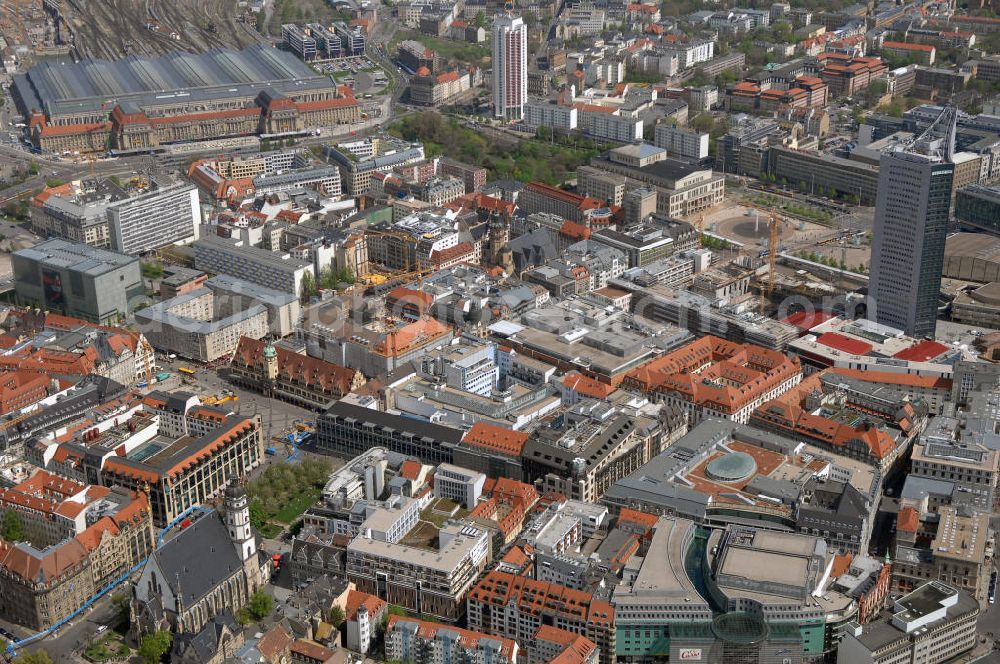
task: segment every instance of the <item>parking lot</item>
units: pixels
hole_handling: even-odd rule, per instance
[[[368,96],[382,92],[390,80],[380,66],[365,55],[340,58],[322,63],[318,63],[314,66],[324,73],[333,75],[339,81],[352,88],[356,95]]]

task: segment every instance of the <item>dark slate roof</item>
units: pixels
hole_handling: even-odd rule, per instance
[[[241,570],[242,565],[234,545],[220,515],[216,511],[203,516],[165,543],[153,556],[173,593],[178,595],[178,585],[186,604],[190,605],[206,595],[219,584]]]
[[[539,228],[519,236],[509,241],[508,246],[512,253],[512,257],[516,271],[523,271],[543,264],[550,260],[559,257],[549,229]]]
[[[176,634],[173,643],[172,661],[180,660],[190,662],[206,662],[211,660],[222,646],[222,642],[227,630],[233,635],[240,630],[231,612],[228,608],[220,614],[213,617],[197,634],[187,633]]]

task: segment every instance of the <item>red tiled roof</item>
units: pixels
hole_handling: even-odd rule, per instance
[[[585,376],[577,371],[571,371],[564,376],[562,383],[566,388],[583,396],[598,399],[607,399],[616,388],[589,377]]]
[[[270,661],[276,661],[284,653],[286,653],[294,639],[284,628],[281,624],[277,624],[260,638],[257,645],[257,650],[266,658]]]
[[[936,49],[933,45],[912,43],[893,41],[885,41],[882,46],[889,49],[906,50],[929,52],[935,51]]]
[[[463,438],[463,442],[467,444],[485,448],[512,456],[520,456],[529,437],[527,433],[509,429],[486,422],[476,422]]]
[[[352,369],[305,355],[299,354],[276,345],[279,376],[294,381],[313,390],[328,392],[338,397],[350,392],[358,372]],[[239,342],[229,365],[240,365],[246,368],[261,367],[263,362],[263,351],[267,341],[242,337]]]
[[[911,533],[916,533],[919,528],[919,511],[915,508],[911,506],[905,506],[899,512],[897,518],[897,531]]]

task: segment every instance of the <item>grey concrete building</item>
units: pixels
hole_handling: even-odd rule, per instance
[[[138,258],[60,239],[52,239],[38,245],[15,252],[12,258],[16,294],[19,300],[32,303],[49,310],[100,323],[110,323],[122,321],[129,316],[136,306],[146,301]]]

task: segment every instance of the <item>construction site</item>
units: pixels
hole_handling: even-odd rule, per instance
[[[4,0],[0,5],[0,33],[10,47],[27,46],[30,61],[53,56],[70,56],[77,60],[89,57],[113,60],[131,54],[153,56],[178,51],[198,52],[221,47],[241,48],[266,40],[255,30],[256,15],[235,0],[107,0],[99,3],[86,0]]]

